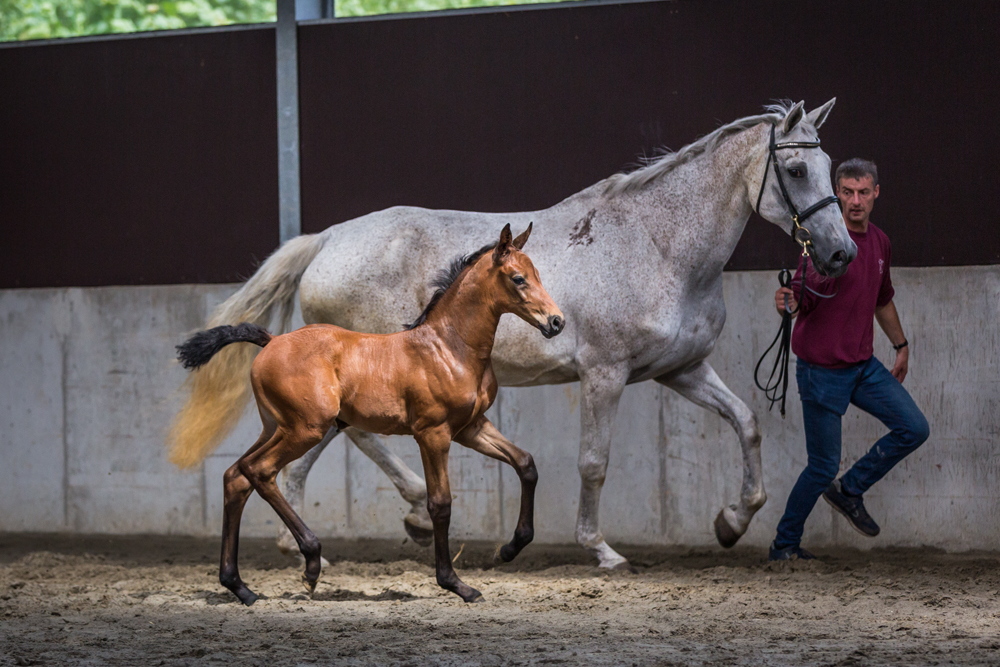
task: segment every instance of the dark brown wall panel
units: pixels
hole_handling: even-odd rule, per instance
[[[277,245],[277,160],[274,35],[273,27],[192,32],[35,45],[11,45],[0,48],[0,287],[216,282],[236,280],[252,271],[254,259],[261,259]]]
[[[816,2],[766,0],[731,2],[672,2],[556,7],[551,9],[304,25],[299,30],[302,140],[303,226],[307,232],[394,204],[490,211],[530,210],[549,206],[665,145],[675,149],[737,117],[759,112],[764,104],[778,98],[805,99],[810,109],[837,95],[838,104],[821,134],[825,148],[835,162],[857,155],[879,162],[883,191],[873,218],[894,238],[894,260],[902,266],[1000,263],[1000,186],[1000,130],[993,120],[1000,58],[1000,5],[988,0],[917,5],[904,1],[845,0]],[[795,261],[796,247],[773,226],[754,218],[729,265],[735,269],[773,268]]]
[[[836,95],[839,103],[822,131],[824,146],[835,162],[859,154],[880,163],[883,191],[874,217],[894,239],[896,263],[914,266],[1000,263],[1000,130],[994,120],[1000,51],[1000,6],[990,0],[915,5],[905,1],[693,1],[564,6],[554,8],[311,23],[299,27],[302,143],[303,227],[308,232],[394,204],[491,211],[544,208],[664,146],[678,148],[732,119],[756,112],[774,98],[806,99],[811,108]],[[0,287],[237,281],[277,245],[278,227],[274,28],[256,27],[0,47]],[[796,247],[773,226],[753,218],[729,268],[771,268],[795,262]]]

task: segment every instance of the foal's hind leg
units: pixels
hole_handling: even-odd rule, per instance
[[[511,465],[517,473],[521,482],[521,496],[520,511],[513,538],[510,542],[499,549],[496,559],[503,562],[510,562],[533,540],[533,518],[534,494],[538,476],[532,457],[529,453],[517,447],[503,436],[487,418],[481,417],[479,421],[463,430],[455,439],[459,443],[485,455]]]
[[[242,603],[248,606],[252,605],[258,598],[245,584],[241,579],[238,568],[239,533],[241,516],[246,502],[253,490],[252,486],[240,470],[238,464],[234,464],[224,474],[224,508],[222,549],[219,580],[222,585],[233,592]]]
[[[339,434],[339,430],[334,426],[327,433],[320,442],[301,457],[286,466],[281,475],[283,494],[295,512],[301,515],[304,504],[306,478],[314,463],[330,442]],[[277,544],[282,553],[289,554],[298,549],[298,545],[294,537],[286,525],[282,523],[279,532]]]
[[[220,583],[231,591],[247,606],[251,605],[259,598],[242,581],[238,568],[238,554],[240,521],[245,504],[253,490],[253,486],[240,469],[239,461],[227,470],[224,476],[224,507],[222,549],[220,567]],[[265,419],[265,429],[256,444],[247,452],[249,453],[261,447],[274,436],[275,427]]]
[[[472,588],[460,580],[453,567],[448,540],[452,501],[448,476],[448,455],[452,438],[442,429],[437,431],[426,432],[416,436],[420,449],[428,491],[428,509],[434,525],[435,562],[436,578],[440,586],[459,595],[466,602],[479,601],[482,597],[479,591]]]
[[[297,431],[285,431],[279,427],[278,434],[262,447],[245,455],[239,462],[240,468],[260,495],[272,507],[292,533],[305,560],[304,583],[310,592],[314,591],[321,569],[321,546],[317,537],[306,525],[281,494],[275,480],[279,471],[292,461],[298,458],[318,443],[326,432],[304,428]]]
[[[716,517],[715,530],[717,539],[724,548],[732,547],[746,531],[754,515],[767,500],[763,482],[760,448],[761,434],[756,415],[746,404],[728,389],[709,364],[703,361],[681,374],[667,378],[657,378],[657,381],[673,389],[686,398],[701,406],[715,411],[727,421],[736,431],[742,448],[744,472],[739,504],[723,508]]]

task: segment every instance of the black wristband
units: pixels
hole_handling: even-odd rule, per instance
[[[892,346],[894,350],[898,352],[900,350],[908,346],[908,342],[905,338],[904,340],[901,344]]]

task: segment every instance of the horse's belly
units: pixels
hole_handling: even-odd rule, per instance
[[[719,316],[715,311],[706,316],[693,317],[677,322],[675,326],[666,328],[657,335],[650,335],[643,345],[634,351],[629,375],[628,383],[640,382],[665,376],[688,367],[708,357],[713,350],[724,321],[724,310]]]

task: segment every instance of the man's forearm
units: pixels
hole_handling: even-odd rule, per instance
[[[894,304],[891,300],[890,302],[875,310],[875,317],[880,326],[890,341],[894,346],[902,344],[906,339]]]

